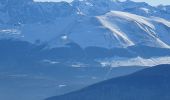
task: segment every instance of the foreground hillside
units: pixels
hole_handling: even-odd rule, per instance
[[[148,68],[130,75],[122,77],[116,78],[97,84],[90,86],[79,91],[78,91],[64,95],[50,98],[46,99],[47,100],[170,100],[170,65],[159,65],[159,66]]]

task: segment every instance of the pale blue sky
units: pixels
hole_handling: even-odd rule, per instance
[[[142,2],[146,2],[152,5],[160,5],[158,4],[170,5],[170,0],[134,0],[132,1]],[[71,2],[73,0],[34,0],[37,1],[52,1],[56,2],[61,1],[66,1]],[[122,1],[124,0],[120,0]]]

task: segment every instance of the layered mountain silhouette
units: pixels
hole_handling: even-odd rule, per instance
[[[67,94],[46,99],[47,100],[154,100],[169,100],[170,98],[170,79],[170,73],[169,75],[170,69],[170,65],[161,65],[149,68],[148,68],[130,75],[125,76],[117,78],[114,78],[100,83],[90,86],[78,91]]]
[[[17,99],[32,100],[40,100],[55,95],[64,94],[107,79],[133,73],[147,67],[162,64],[170,64],[170,33],[170,7],[161,5],[156,7],[150,5],[144,2],[134,2],[129,0],[122,2],[115,0],[75,0],[71,3],[65,2],[36,2],[32,0],[0,0],[0,88],[0,92],[4,93],[0,95],[0,99],[5,100]]]

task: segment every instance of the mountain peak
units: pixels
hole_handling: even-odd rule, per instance
[[[75,6],[82,12],[84,13],[82,14],[89,15],[100,15],[108,12],[112,9],[113,9],[117,10],[121,8],[119,4],[119,1],[115,0],[75,0],[72,2],[73,6]]]

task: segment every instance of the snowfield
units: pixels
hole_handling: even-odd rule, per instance
[[[95,60],[101,63],[100,64],[104,67],[110,66],[113,67],[128,66],[142,66],[140,65],[145,66],[150,66],[150,67],[163,64],[170,64],[170,57],[159,57],[147,58],[149,59],[145,58],[138,57],[134,58],[129,58],[131,59],[127,58],[115,57],[116,58],[111,58],[99,59],[101,60],[97,59]]]

